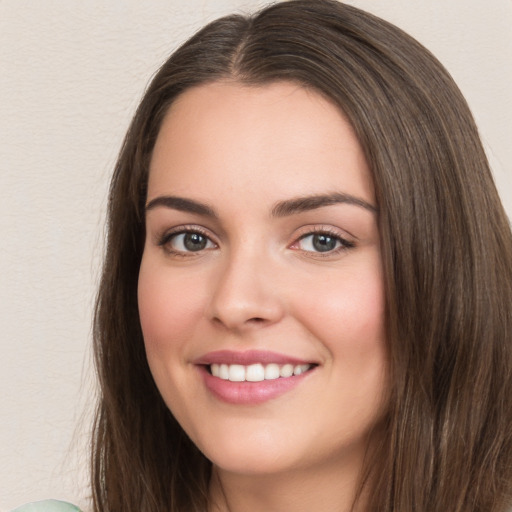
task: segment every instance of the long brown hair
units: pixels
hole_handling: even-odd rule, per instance
[[[97,512],[206,511],[210,464],[189,440],[161,399],[147,366],[137,307],[137,281],[144,241],[144,206],[151,153],[163,118],[178,94],[196,85],[228,78],[252,86],[286,79],[320,92],[341,108],[354,127],[372,171],[378,204],[387,305],[387,325],[391,380],[389,411],[385,423],[385,437],[360,484],[370,486],[368,510],[383,512],[503,512],[511,498],[512,465],[512,238],[469,107],[448,73],[426,49],[395,26],[357,9],[331,0],[294,0],[273,5],[250,17],[230,16],[211,23],[179,48],[162,67],[149,86],[128,131],[112,179],[108,212],[108,239],[101,284],[97,300],[94,331],[96,363],[101,389],[92,447],[93,502]]]

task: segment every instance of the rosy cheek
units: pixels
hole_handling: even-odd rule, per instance
[[[376,348],[381,349],[384,342],[384,317],[385,313],[383,289],[380,276],[368,273],[361,278],[331,280],[328,286],[314,289],[309,295],[309,299],[303,303],[303,323],[308,324],[311,331],[316,334],[319,339],[327,340],[337,347],[344,347],[348,349],[364,352]]]
[[[167,272],[168,269],[156,269],[143,264],[139,275],[138,296],[139,314],[145,343],[148,351],[163,351],[176,348],[181,342],[185,342],[187,338],[193,330],[193,326],[197,324],[200,307],[200,298],[197,293],[197,283],[192,283],[188,280],[182,278],[174,272]]]
[[[168,315],[168,311],[172,311],[172,296],[168,293],[167,288],[164,283],[158,281],[154,273],[142,267],[139,278],[138,291],[138,303],[140,320],[146,346],[157,348],[159,343],[167,339],[169,334],[169,326],[170,320]]]

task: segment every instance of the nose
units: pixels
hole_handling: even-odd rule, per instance
[[[240,332],[271,325],[278,322],[284,316],[284,302],[278,285],[276,286],[275,272],[269,264],[261,254],[240,254],[222,263],[215,278],[215,285],[209,308],[209,315],[212,321],[231,331]]]

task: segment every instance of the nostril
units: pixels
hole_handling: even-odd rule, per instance
[[[261,323],[265,322],[265,319],[259,317],[256,317],[248,319],[248,322],[253,323]]]

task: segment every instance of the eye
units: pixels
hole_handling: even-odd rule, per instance
[[[337,252],[337,251],[354,247],[354,244],[336,235],[326,232],[319,232],[315,233],[311,233],[303,236],[295,244],[297,248],[303,251],[309,252],[322,253]]]
[[[214,248],[215,244],[211,241],[209,237],[202,233],[197,231],[180,231],[182,232],[169,233],[165,235],[159,243],[159,245],[164,246],[170,253],[185,253],[198,252],[209,249]]]

